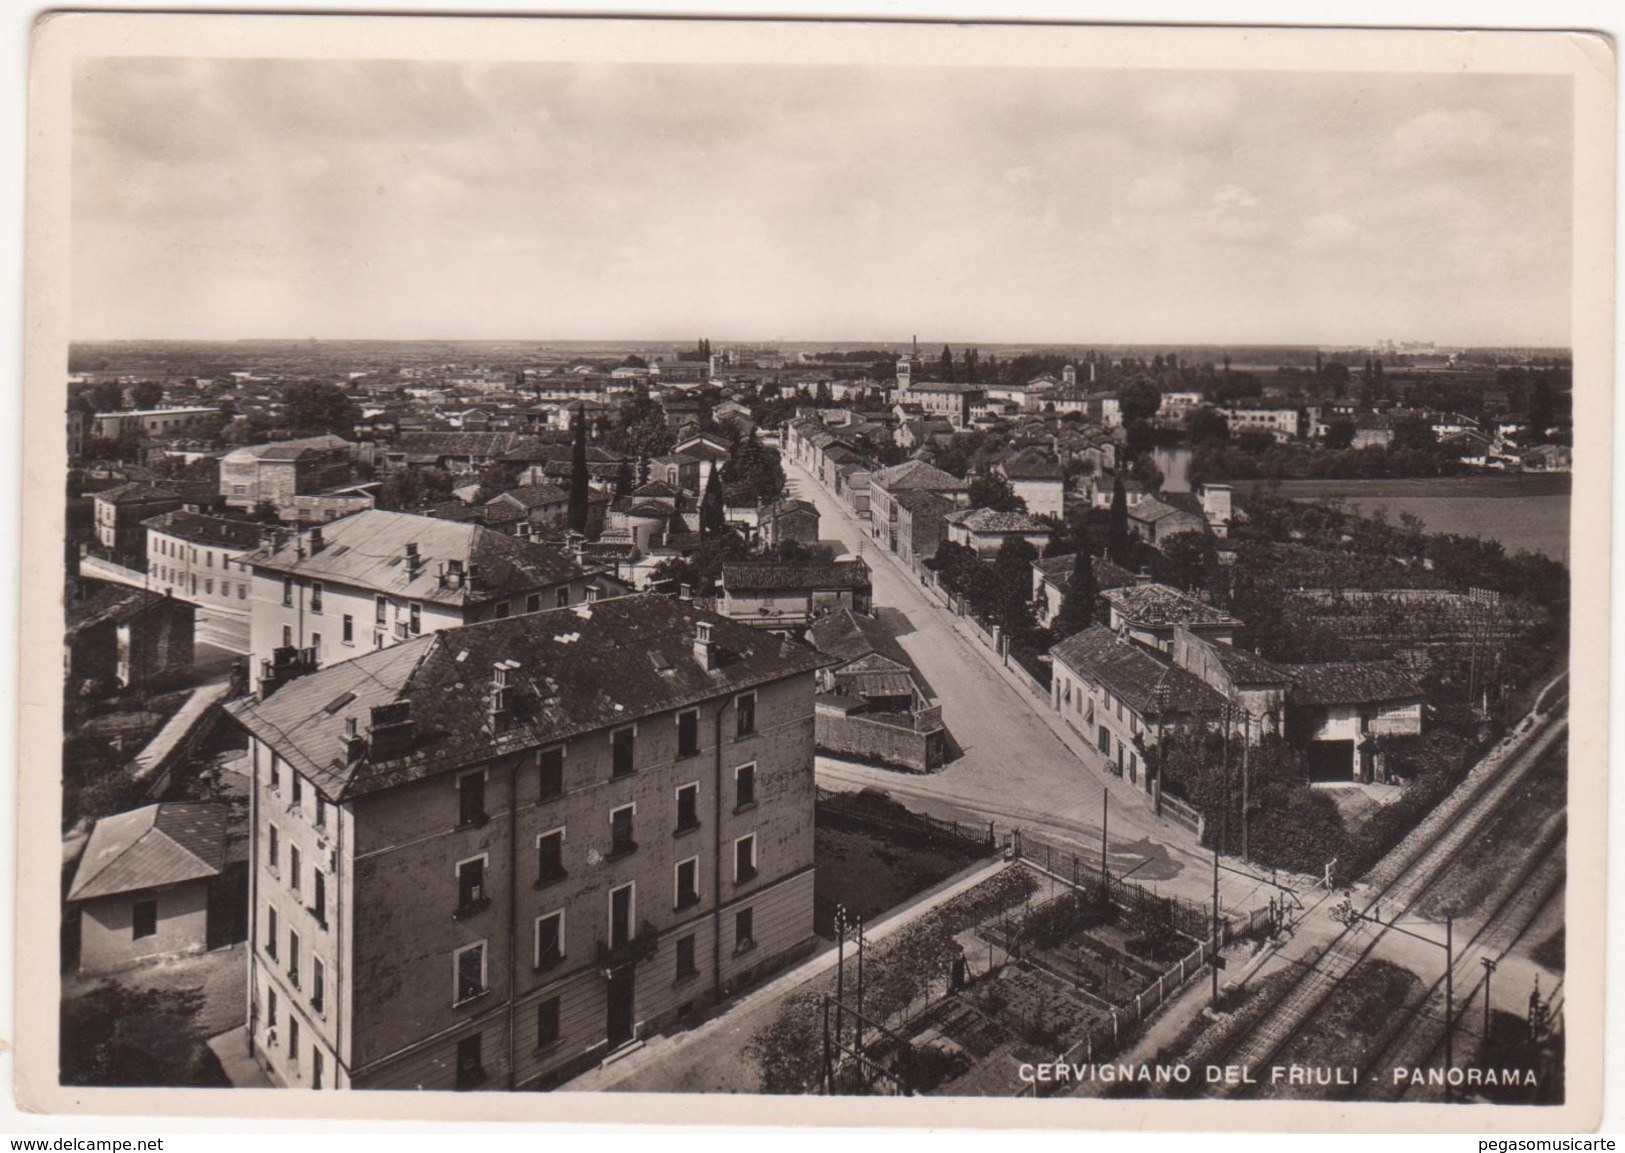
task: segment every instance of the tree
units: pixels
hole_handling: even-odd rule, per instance
[[[1207,532],[1194,530],[1175,534],[1162,544],[1155,570],[1158,580],[1190,592],[1205,590],[1216,591],[1220,584],[1221,574],[1216,544],[1213,537]]]
[[[1336,451],[1346,450],[1351,447],[1356,433],[1356,427],[1353,422],[1345,419],[1339,419],[1329,422],[1324,437],[1324,443],[1328,449]]]
[[[942,381],[950,382],[954,379],[953,370],[953,355],[951,349],[945,344],[942,351],[939,363],[939,376]]]
[[[1551,386],[1545,374],[1535,376],[1530,389],[1528,400],[1528,418],[1532,440],[1537,444],[1545,441],[1547,431],[1554,422],[1556,405]]]
[[[1150,421],[1160,407],[1161,395],[1155,385],[1145,380],[1135,380],[1121,389],[1119,402],[1121,414],[1125,424],[1131,424],[1136,421]]]
[[[988,508],[996,511],[1017,512],[1027,512],[1026,501],[1015,494],[1009,480],[1000,473],[989,472],[975,477],[970,483],[968,494],[970,508]]]
[[[585,535],[587,529],[589,502],[589,477],[586,455],[586,428],[583,409],[576,412],[569,496],[567,511],[567,526],[569,531]]]
[[[1428,421],[1418,417],[1405,417],[1394,421],[1391,447],[1396,450],[1406,450],[1430,452],[1437,447],[1437,437]]]
[[[285,413],[284,422],[298,433],[352,436],[361,415],[359,407],[337,386],[317,381],[301,381],[289,386],[284,393]]]
[[[1093,559],[1085,553],[1081,552],[1075,554],[1073,570],[1058,613],[1050,627],[1055,639],[1064,639],[1088,628],[1094,621],[1099,590],[1093,571]]]
[[[631,493],[636,486],[636,481],[632,462],[624,458],[618,468],[614,484],[615,496],[625,496]]]
[[[1115,563],[1121,564],[1126,561],[1130,550],[1126,491],[1120,475],[1114,478],[1112,501],[1110,508],[1108,540],[1108,554]]]
[[[1230,439],[1228,421],[1224,414],[1213,408],[1201,407],[1193,413],[1190,420],[1189,431],[1190,440],[1193,446],[1207,444],[1222,444]]]
[[[99,382],[91,387],[90,392],[94,412],[112,412],[122,408],[123,400],[123,391],[120,385],[110,382]]]
[[[164,398],[164,386],[155,382],[141,382],[131,387],[130,392],[133,407],[139,409],[149,409],[157,407]]]
[[[700,505],[700,535],[705,538],[715,538],[722,533],[725,527],[725,507],[721,487],[720,469],[711,467]]]

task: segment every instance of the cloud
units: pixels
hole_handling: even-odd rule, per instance
[[[1391,165],[1402,167],[1457,164],[1476,161],[1493,155],[1503,142],[1504,130],[1500,119],[1484,109],[1471,108],[1458,111],[1435,107],[1407,120],[1393,131],[1384,158]]]
[[[1308,216],[1301,220],[1292,244],[1296,251],[1312,254],[1328,254],[1347,250],[1353,246],[1359,234],[1359,230],[1349,218],[1340,213],[1324,213]]]

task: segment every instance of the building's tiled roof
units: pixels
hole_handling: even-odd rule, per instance
[[[71,640],[87,630],[105,623],[126,621],[172,599],[159,592],[110,584],[91,596],[68,605],[66,615],[66,639]]]
[[[276,550],[263,549],[244,559],[257,569],[344,584],[406,598],[449,604],[471,604],[562,583],[583,574],[573,557],[552,546],[519,540],[480,525],[370,508],[323,526],[324,549],[298,557],[299,542],[292,539]],[[462,582],[462,587],[441,586],[440,569],[449,560],[460,560],[467,571],[472,564],[478,580]],[[406,544],[416,544],[420,561],[414,575],[405,562]]]
[[[534,484],[521,486],[505,491],[487,503],[494,504],[499,501],[515,504],[528,511],[541,507],[568,502],[568,491],[559,486],[548,484]]]
[[[930,514],[944,515],[954,507],[954,503],[936,492],[925,490],[904,490],[893,495],[893,503],[913,515]]]
[[[825,660],[806,645],[719,617],[690,603],[647,593],[443,630],[363,655],[289,682],[265,700],[244,697],[227,709],[246,728],[307,777],[324,796],[342,801],[555,741],[563,740],[818,668]],[[416,734],[407,752],[388,761],[344,758],[345,719],[352,716],[365,736],[374,707],[407,703]],[[509,719],[494,731],[487,717],[494,664],[512,659]],[[697,621],[708,621],[721,659],[710,671],[694,654]]]
[[[242,521],[179,510],[174,510],[142,521],[143,526],[186,541],[191,544],[243,550],[249,550],[258,547],[267,526],[253,522]]]
[[[1128,518],[1145,523],[1156,523],[1174,515],[1201,516],[1201,514],[1188,508],[1182,508],[1157,497],[1147,497],[1132,508],[1128,509]]]
[[[1108,590],[1103,594],[1110,604],[1131,623],[1152,628],[1176,625],[1226,625],[1239,626],[1241,622],[1224,611],[1201,601],[1173,587],[1158,583],[1146,583]]]
[[[1059,481],[1063,479],[1063,471],[1059,463],[1046,453],[1040,451],[1026,450],[1008,458],[999,465],[1006,477],[1013,481],[1019,480],[1036,481]]]
[[[1116,564],[1104,556],[1092,558],[1094,576],[1097,588],[1103,591],[1108,589],[1128,586],[1136,583],[1137,577],[1133,572]],[[1054,557],[1043,558],[1033,563],[1048,582],[1064,587],[1072,579],[1077,553]]]
[[[156,804],[99,819],[93,829],[68,894],[69,901],[81,901],[213,877],[223,871],[228,839],[228,811],[226,805],[210,802]]]
[[[1050,526],[1027,513],[1012,511],[1002,511],[984,508],[958,510],[944,517],[948,523],[962,526],[973,533],[1048,533],[1053,531]]]
[[[1291,679],[1291,697],[1295,703],[1305,705],[1325,705],[1371,703],[1422,698],[1422,692],[1415,679],[1391,662],[1338,662],[1284,666]]]
[[[807,563],[771,562],[743,562],[722,565],[721,575],[724,588],[731,592],[746,590],[787,590],[840,588],[849,589],[869,587],[871,582],[869,567],[861,560]]]
[[[512,432],[443,431],[439,432],[403,432],[394,443],[394,450],[417,456],[469,456],[492,457],[501,456],[519,447],[526,438]]]
[[[243,447],[232,451],[230,457],[240,458],[245,456],[267,461],[295,461],[308,456],[321,456],[348,449],[350,443],[334,435],[317,436]]]
[[[781,517],[792,513],[811,514],[816,518],[819,512],[813,503],[793,498],[784,498],[760,509],[759,519],[764,521]]]
[[[912,490],[941,491],[965,491],[969,486],[967,482],[923,461],[912,460],[873,473],[872,484],[891,492],[899,492]]]
[[[909,667],[907,656],[892,634],[876,619],[844,607],[815,620],[807,630],[807,641],[819,651],[842,662],[852,662],[872,654],[884,656],[905,668]]]
[[[156,486],[137,481],[114,486],[91,494],[95,501],[109,503],[114,505],[151,503],[169,500],[178,502],[181,498],[180,493],[172,488]]]
[[[1215,643],[1209,646],[1236,685],[1290,684],[1292,678],[1288,669],[1273,663],[1251,652],[1229,644]]]
[[[661,481],[651,481],[634,489],[631,495],[640,498],[653,498],[674,499],[680,495],[680,489]]]
[[[1102,626],[1094,625],[1052,647],[1051,656],[1087,682],[1099,685],[1121,699],[1142,718],[1170,714],[1216,714],[1226,700],[1198,678]]]

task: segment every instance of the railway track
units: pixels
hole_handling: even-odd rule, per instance
[[[1418,829],[1417,843],[1408,849],[1402,841],[1399,872],[1366,900],[1362,912],[1371,917],[1379,906],[1384,920],[1395,920],[1416,905],[1477,833],[1515,793],[1549,749],[1567,733],[1567,716],[1537,715],[1519,743],[1498,757],[1491,753],[1464,781],[1466,792],[1444,802]],[[1376,928],[1365,934],[1346,929],[1252,1028],[1233,1040],[1225,1052],[1208,1058],[1210,1062],[1267,1069],[1389,930]],[[1240,1096],[1253,1090],[1250,1084],[1225,1085],[1223,1096]]]
[[[1470,1017],[1468,1010],[1482,995],[1484,979],[1483,958],[1498,963],[1505,959],[1552,898],[1560,892],[1566,877],[1566,819],[1560,814],[1542,834],[1536,851],[1487,920],[1458,956],[1454,969],[1456,992],[1455,1019],[1455,1046],[1458,1059],[1477,1034],[1462,1026]],[[1396,1084],[1390,1070],[1397,1068],[1430,1068],[1441,1059],[1445,1033],[1445,984],[1442,974],[1431,986],[1413,1014],[1405,1015],[1386,1047],[1363,1068],[1361,1084],[1370,1086],[1369,1099],[1397,1101],[1413,1091],[1409,1079]]]

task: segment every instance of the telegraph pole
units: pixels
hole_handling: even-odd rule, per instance
[[[1219,997],[1220,938],[1219,873],[1219,850],[1215,846],[1213,856],[1213,873],[1212,948],[1213,952],[1211,974],[1211,1004],[1216,1006]]]
[[[1489,1042],[1491,1026],[1491,977],[1496,969],[1496,962],[1491,958],[1487,956],[1480,959],[1485,971],[1484,988],[1484,1018],[1482,1044],[1486,1049]]]
[[[1107,834],[1109,815],[1109,791],[1103,783],[1101,870],[1103,882],[1103,891],[1109,900],[1109,888],[1108,845]]]
[[[1453,1020],[1454,1008],[1453,985],[1453,916],[1446,915],[1446,939],[1445,946],[1447,955],[1445,1025],[1445,1062],[1447,1078],[1446,1086],[1448,1091],[1448,1071],[1453,1065]]]
[[[1250,716],[1243,712],[1244,731],[1242,749],[1241,837],[1241,853],[1244,863],[1249,862],[1249,760],[1250,738]]]
[[[835,914],[835,925],[837,933],[838,947],[837,979],[834,1035],[837,1046],[841,1045],[841,1040],[844,1021],[844,953],[846,926],[844,905],[838,905]]]

